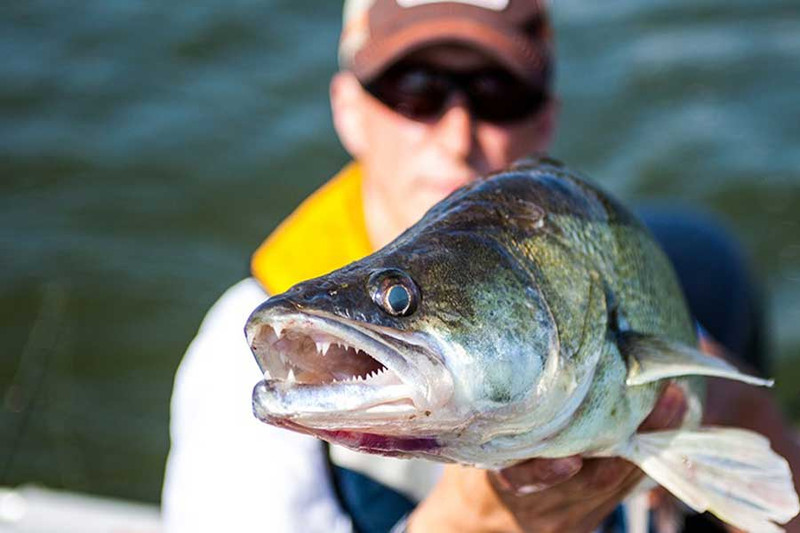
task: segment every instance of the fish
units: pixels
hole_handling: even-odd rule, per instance
[[[728,363],[697,350],[697,330],[669,260],[642,224],[618,201],[556,159],[542,157],[523,160],[504,170],[462,187],[431,208],[420,221],[379,251],[319,278],[304,281],[262,303],[248,319],[244,332],[264,378],[253,390],[253,412],[261,421],[360,451],[398,457],[416,457],[488,468],[502,468],[533,457],[621,457],[639,466],[651,478],[696,511],[709,511],[725,522],[749,531],[776,531],[800,511],[787,461],[773,451],[767,438],[745,429],[700,426],[705,375],[726,378],[760,386],[772,386],[772,381],[744,374]],[[636,433],[668,382],[683,388],[690,408],[680,429]]]

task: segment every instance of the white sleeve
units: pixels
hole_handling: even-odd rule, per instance
[[[353,531],[350,520],[341,510],[330,485],[323,448],[316,439],[263,424],[252,415],[251,390],[262,377],[244,338],[243,326],[251,311],[267,297],[254,279],[247,279],[231,287],[209,311],[176,374],[171,405],[171,448],[166,468],[162,499],[164,526],[166,533],[190,533],[231,531],[290,533],[301,531],[347,533]]]

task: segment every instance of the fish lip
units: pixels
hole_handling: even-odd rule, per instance
[[[450,398],[453,388],[450,373],[439,356],[419,339],[379,326],[347,319],[326,312],[285,306],[263,306],[255,310],[246,324],[245,331],[247,341],[262,371],[268,366],[265,357],[270,356],[259,349],[255,342],[263,326],[269,326],[281,333],[288,331],[321,333],[342,340],[344,344],[363,351],[391,371],[406,387],[413,406],[384,414],[384,419],[407,419],[408,415],[422,411],[430,412],[434,408],[442,405]],[[265,407],[265,387],[253,396],[255,414],[263,420],[274,424],[275,418]],[[265,380],[261,384],[274,391],[279,383],[265,375]],[[344,386],[342,382],[306,386],[320,389]],[[294,418],[317,419],[319,414],[296,412]],[[413,352],[420,357],[411,358],[404,355],[404,350]]]
[[[293,431],[323,439],[328,441],[354,450],[388,456],[407,457],[411,454],[431,458],[438,457],[442,444],[433,436],[403,435],[380,434],[368,429],[363,431],[349,428],[337,428],[327,429],[307,426],[295,420],[269,414],[259,409],[259,403],[255,400],[262,392],[267,383],[262,381],[254,388],[254,411],[257,417],[264,422]]]

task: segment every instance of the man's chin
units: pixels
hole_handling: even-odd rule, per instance
[[[418,181],[417,187],[409,191],[409,196],[403,201],[403,215],[405,228],[409,227],[419,221],[429,209],[463,186],[473,181],[475,177],[471,177],[454,180],[444,181],[431,179]]]
[[[456,190],[470,183],[477,178],[473,175],[469,175],[457,179],[443,180],[430,180],[425,182],[424,187],[425,192],[433,198],[437,199],[431,203],[431,206],[440,201]]]

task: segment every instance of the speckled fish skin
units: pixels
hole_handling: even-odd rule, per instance
[[[787,461],[772,451],[765,437],[743,429],[699,427],[703,377],[712,375],[768,387],[773,382],[741,373],[732,366],[697,350],[694,326],[669,261],[643,226],[612,198],[551,159],[530,160],[458,190],[430,210],[417,224],[379,252],[320,278],[304,282],[262,304],[250,317],[245,332],[264,376],[253,393],[253,411],[261,421],[316,436],[359,451],[492,467],[506,466],[531,457],[616,456],[626,458],[698,512],[708,511],[743,530],[777,533],[800,509]],[[636,433],[669,380],[683,386],[690,407],[681,429]]]
[[[443,213],[442,227],[453,229],[463,223],[482,238],[480,246],[505,256],[504,269],[486,268],[482,282],[463,281],[474,286],[473,295],[454,303],[456,308],[472,309],[471,317],[480,317],[499,328],[453,328],[467,335],[454,335],[454,339],[484,356],[485,367],[473,379],[484,386],[479,397],[489,405],[507,403],[513,406],[503,423],[484,433],[481,445],[469,456],[469,461],[494,467],[525,457],[558,457],[579,453],[587,455],[611,453],[617,444],[628,439],[651,410],[664,382],[655,382],[633,387],[625,385],[628,364],[619,350],[617,335],[621,328],[689,344],[696,344],[695,330],[679,285],[667,258],[644,227],[620,204],[552,159],[520,163],[510,170],[459,192],[434,210]],[[695,408],[686,423],[697,424],[699,381],[693,378],[692,403]],[[534,360],[538,372],[519,372]],[[485,226],[475,216],[483,210]]]
[[[669,262],[645,229],[624,207],[553,160],[524,161],[509,170],[461,189],[431,209],[421,221],[381,251],[324,277],[302,283],[267,303],[251,319],[251,326],[284,310],[318,311],[351,324],[392,330],[397,337],[408,335],[414,345],[425,344],[439,357],[454,385],[444,404],[420,406],[421,415],[390,423],[373,419],[369,423],[337,413],[336,419],[310,426],[331,429],[374,430],[383,435],[435,437],[437,445],[429,450],[380,450],[391,455],[412,455],[495,467],[533,456],[561,456],[607,450],[628,438],[651,410],[662,384],[656,382],[634,387],[625,386],[626,364],[618,349],[613,330],[619,323],[643,333],[654,333],[680,342],[696,343],[693,325]],[[370,297],[367,279],[384,269],[398,269],[411,277],[422,295],[417,310],[407,317],[389,317]],[[281,426],[281,415],[262,417]],[[302,425],[302,415],[287,417]]]

